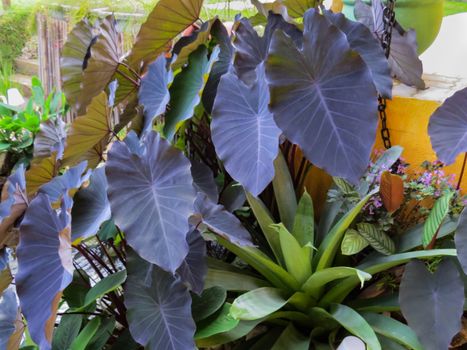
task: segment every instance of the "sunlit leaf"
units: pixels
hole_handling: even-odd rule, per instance
[[[302,17],[308,9],[313,8],[316,6],[317,1],[315,0],[283,0],[283,2],[282,2],[287,8],[290,15],[295,18],[300,17]]]
[[[16,285],[22,311],[28,323],[28,328],[32,338],[41,349],[50,349],[54,324],[59,301],[63,290],[72,280],[73,271],[70,224],[71,219],[68,211],[71,204],[70,198],[63,198],[60,213],[52,209],[50,200],[47,195],[41,193],[31,202],[20,227],[20,242],[16,250],[18,262],[18,272],[16,276]]]
[[[236,298],[231,306],[230,313],[233,317],[242,320],[254,320],[262,318],[282,308],[287,302],[287,298],[284,291],[276,288],[268,287],[264,287],[243,294]]]
[[[434,274],[427,270],[423,262],[419,261],[413,261],[406,265],[404,274],[400,285],[399,298],[402,313],[411,329],[417,334],[418,338],[426,350],[447,349],[453,337],[461,328],[461,319],[464,303],[464,286],[457,268],[453,262],[447,259],[441,262]]]
[[[84,155],[103,140],[107,141],[112,132],[111,121],[111,114],[108,105],[108,98],[106,92],[101,92],[96,96],[88,106],[85,114],[75,119],[71,125],[66,142],[64,154],[64,163],[71,164],[83,159]]]
[[[268,108],[269,98],[269,92],[262,64],[256,71],[257,79],[251,86],[247,85],[232,72],[225,74],[221,79],[213,108],[211,128],[212,132],[212,139],[218,155],[229,174],[252,194],[257,197],[274,178],[274,167],[273,163],[279,150],[279,139],[280,131],[277,127]]]
[[[280,31],[276,31],[272,39],[266,71],[271,93],[270,107],[276,122],[287,138],[300,146],[307,158],[314,164],[334,176],[342,177],[352,182],[357,182],[367,167],[377,127],[376,108],[376,93],[370,72],[363,60],[350,49],[346,36],[315,10],[309,10],[305,15],[303,50],[298,49],[291,39]]]
[[[34,139],[34,145],[33,154],[34,158],[42,158],[47,157],[51,155],[52,151],[57,150],[57,145],[64,142],[66,135],[65,124],[60,116],[54,120],[50,119],[40,124],[40,131],[36,135]]]
[[[142,278],[139,274],[134,275],[130,272],[140,269],[140,259],[129,260],[128,264],[137,264],[129,267],[127,282],[124,287],[125,303],[127,310],[127,317],[131,334],[136,341],[151,350],[165,350],[190,349],[194,348],[193,338],[195,331],[195,325],[191,315],[191,298],[189,292],[180,280],[169,273],[153,265],[146,274],[146,278]]]
[[[454,194],[452,191],[449,191],[443,195],[443,196],[436,200],[435,204],[431,210],[429,215],[424,224],[422,242],[424,247],[427,247],[432,241],[438,232],[440,227],[448,213],[450,208],[450,202]]]
[[[314,218],[314,213],[313,202],[311,197],[305,189],[299,202],[296,213],[294,221],[293,229],[292,233],[302,247],[308,244],[314,245],[314,227],[315,223]]]
[[[87,63],[87,67],[83,72],[81,86],[81,92],[78,98],[78,109],[82,111],[89,105],[93,99],[101,93],[110,82],[117,71],[122,54],[120,40],[120,35],[117,29],[116,21],[113,15],[108,15],[101,23],[99,29],[99,34],[95,43],[91,47],[90,53],[91,55]]]
[[[67,36],[67,40],[61,52],[60,71],[62,79],[62,87],[67,99],[67,102],[72,106],[77,107],[77,99],[81,92],[82,71],[87,67],[87,62],[90,56],[90,48],[95,42],[96,38],[93,34],[93,27],[86,18],[75,25],[75,26]]]
[[[105,168],[108,182],[108,194],[115,223],[124,231],[129,245],[133,247],[141,257],[173,273],[182,263],[188,252],[188,245],[186,241],[186,236],[189,231],[188,218],[192,214],[195,196],[190,169],[190,163],[183,154],[174,148],[156,133],[151,131],[141,143],[133,132],[128,135],[124,142],[116,142],[109,153],[107,163]]]
[[[360,223],[357,225],[358,233],[367,241],[368,241],[373,248],[380,253],[386,255],[392,255],[395,251],[395,245],[391,237],[390,237],[383,231],[374,225],[370,223]]]
[[[162,53],[169,47],[171,42],[175,37],[199,18],[203,2],[203,0],[162,0],[157,3],[145,22],[141,27],[130,55],[128,59],[130,64],[135,67],[139,66],[141,61],[149,63]]]
[[[333,13],[330,11],[324,11],[325,16],[346,35],[351,48],[358,52],[369,68],[376,88],[383,97],[391,98],[392,94],[392,89],[393,83],[390,68],[380,42],[373,35],[365,25],[348,19],[342,13]]]
[[[467,100],[467,88],[457,92],[443,103],[443,105],[436,110],[431,117],[428,129],[432,146],[435,151],[438,158],[443,162],[447,164],[453,164],[458,155],[467,152],[467,113],[465,107]]]
[[[388,171],[386,171],[381,175],[380,192],[381,198],[385,207],[388,212],[393,212],[400,208],[404,200],[404,184],[402,179],[399,175],[392,174]]]
[[[140,104],[144,105],[144,124],[143,131],[147,132],[151,130],[154,119],[155,118],[165,112],[167,103],[169,102],[170,97],[168,87],[173,78],[172,70],[167,70],[167,62],[165,55],[161,54],[154,62],[149,65],[147,73],[141,80],[141,84],[138,95]]]
[[[95,170],[90,177],[90,184],[76,193],[74,200],[75,204],[72,210],[72,242],[79,238],[85,239],[86,238],[97,233],[102,223],[110,218],[110,205],[107,196],[107,181],[104,166]]]
[[[188,63],[175,78],[170,88],[170,99],[169,108],[165,116],[164,134],[168,140],[171,140],[177,130],[177,125],[193,116],[194,108],[200,103],[200,95],[206,81],[206,76],[209,72],[210,68],[216,59],[219,52],[218,50],[214,50],[209,60],[207,55],[208,51],[206,46],[202,45],[189,55]]]
[[[183,282],[189,286],[192,291],[198,294],[201,294],[204,288],[204,280],[207,274],[206,253],[206,243],[198,230],[193,230],[187,235],[187,240],[189,247],[189,251],[184,261],[177,270],[177,273]]]

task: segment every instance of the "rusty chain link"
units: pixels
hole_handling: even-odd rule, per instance
[[[394,9],[396,0],[387,0],[387,4],[383,11],[383,20],[384,28],[383,33],[380,39],[386,58],[389,58],[390,53],[390,49],[392,37],[392,31],[394,27],[395,23],[395,14]],[[378,95],[378,110],[379,116],[381,120],[381,135],[385,149],[391,148],[390,132],[387,124],[386,103],[386,99],[380,95]]]

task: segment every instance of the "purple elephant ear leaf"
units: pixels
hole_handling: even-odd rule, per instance
[[[216,204],[210,201],[206,195],[199,193],[196,199],[195,206],[195,211],[199,216],[200,222],[206,226],[209,230],[235,244],[241,246],[255,246],[252,242],[250,233],[245,229],[235,215],[229,212],[221,205]]]
[[[189,231],[188,219],[192,215],[195,196],[189,161],[182,153],[173,147],[157,133],[153,132],[148,133],[140,144],[136,144],[137,138],[131,131],[128,144],[117,142],[113,145],[108,155],[108,160],[105,168],[108,184],[108,195],[115,224],[125,232],[128,243],[141,257],[167,271],[174,273],[184,260],[188,252],[188,245],[186,241],[186,236]]]
[[[444,102],[433,114],[430,119],[428,130],[431,140],[432,146],[439,160],[447,164],[454,163],[458,155],[467,151],[467,87],[465,89],[458,91]]]
[[[10,175],[3,188],[0,205],[0,241],[4,242],[11,226],[15,223],[17,219],[21,217],[29,204],[26,188],[25,171],[24,166],[21,164],[16,170],[14,174]],[[2,244],[0,244],[0,248],[2,248]]]
[[[195,349],[193,338],[195,331],[195,324],[191,315],[191,297],[188,290],[178,278],[154,265],[146,269],[149,264],[142,261],[135,253],[128,261],[128,276],[124,287],[125,303],[130,332],[133,338],[147,349],[152,350],[164,350]],[[141,278],[143,272],[147,278]]]
[[[418,56],[417,47],[416,34],[414,30],[404,31],[400,25],[396,22],[396,27],[392,32],[392,36],[389,60],[389,64],[393,76],[405,84],[421,89],[425,89],[425,84],[422,79],[423,69],[422,63]],[[383,17],[384,7],[381,0],[372,0],[372,6],[367,5],[361,0],[357,0],[355,7],[355,16],[357,20],[367,26],[373,32],[374,36],[378,39],[382,37],[384,30],[384,24]]]
[[[64,197],[60,211],[55,211],[51,206],[51,202],[46,194],[40,193],[30,204],[20,227],[20,242],[17,248],[18,270],[16,277],[16,285],[22,311],[27,321],[31,337],[41,350],[50,350],[53,328],[59,301],[63,290],[71,283],[73,274],[70,219],[71,201],[68,196]]]
[[[144,106],[144,122],[143,131],[146,132],[151,130],[154,119],[166,111],[166,106],[170,99],[170,96],[168,86],[173,80],[173,75],[171,70],[167,70],[167,60],[164,54],[161,54],[154,62],[149,65],[147,74],[141,79],[141,83],[138,95],[140,103]]]
[[[191,290],[200,296],[204,288],[204,281],[207,274],[206,251],[206,244],[199,231],[193,230],[188,235],[187,239],[189,247],[189,251],[187,256],[181,266],[178,268],[177,273],[180,277],[182,282],[188,285]]]
[[[377,128],[377,105],[376,92],[370,71],[362,59],[351,50],[345,35],[315,10],[306,11],[304,22],[303,49],[298,49],[291,39],[280,31],[276,31],[272,41],[266,67],[267,78],[269,82],[271,97],[270,108],[279,127],[290,141],[299,145],[307,159],[333,176],[342,177],[349,181],[356,183],[367,168]]]
[[[467,275],[467,210],[464,209],[459,219],[457,229],[454,237],[455,239],[455,243],[457,252],[457,256],[460,263],[465,274]]]
[[[16,295],[12,286],[3,292],[0,296],[0,349],[9,349],[8,346],[10,340],[14,334],[16,329],[15,323],[17,319],[18,311],[18,305]]]
[[[341,30],[346,35],[351,48],[357,51],[368,66],[370,70],[376,87],[382,96],[390,99],[392,95],[392,89],[393,83],[388,62],[380,43],[373,35],[370,31],[364,24],[347,19],[342,13],[333,13],[332,11],[324,10],[325,17]]]
[[[239,23],[235,33],[236,37],[234,41],[235,53],[235,57],[234,64],[238,77],[248,85],[256,80],[255,71],[257,66],[266,60],[270,44],[274,31],[277,29],[281,30],[291,37],[294,42],[301,47],[302,33],[294,25],[287,23],[281,15],[270,13],[268,18],[268,22],[265,29],[264,35],[260,37],[253,27],[248,19],[242,18]]]
[[[88,180],[91,171],[85,172],[87,165],[87,161],[83,161],[74,167],[70,168],[62,175],[55,177],[50,181],[44,185],[40,188],[39,193],[44,193],[48,195],[51,202],[53,203],[60,199],[68,190],[80,188],[83,183]]]
[[[460,330],[464,304],[464,285],[457,268],[453,261],[446,259],[441,262],[434,274],[430,273],[423,262],[415,260],[406,265],[404,274],[400,285],[399,298],[402,313],[410,327],[416,334],[426,350],[448,349],[452,339]]]
[[[195,187],[198,192],[202,192],[206,194],[210,200],[217,203],[219,199],[219,193],[217,185],[215,181],[214,176],[212,170],[208,166],[201,162],[193,160],[191,163],[191,173],[193,178],[193,182]]]
[[[66,133],[65,126],[66,125],[60,117],[59,117],[54,120],[50,119],[40,124],[40,130],[35,137],[34,141],[34,145],[33,154],[34,158],[42,158],[51,156],[52,151],[56,149],[58,144],[62,143],[63,144],[66,137]]]
[[[72,230],[72,242],[79,238],[85,239],[97,233],[102,223],[110,218],[111,213],[110,206],[107,196],[107,188],[108,186],[104,167],[100,167],[93,172],[90,178],[90,184],[76,193],[74,200],[75,204],[72,210],[72,222],[71,226]]]
[[[225,167],[230,175],[244,186],[248,191],[257,196],[267,187],[274,177],[274,162],[279,150],[279,136],[281,132],[274,121],[273,117],[268,108],[269,98],[269,93],[262,63],[256,71],[257,79],[251,86],[247,85],[232,72],[228,73],[222,77],[213,109],[211,126],[213,142],[219,157],[224,163]]]

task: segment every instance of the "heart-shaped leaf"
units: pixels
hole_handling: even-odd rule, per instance
[[[195,332],[195,324],[191,315],[191,298],[187,289],[178,278],[154,265],[147,269],[149,264],[136,257],[128,260],[128,279],[124,287],[125,303],[127,310],[127,317],[131,334],[136,341],[151,350],[163,350],[194,349],[193,337]],[[131,273],[138,270],[136,274]]]
[[[60,69],[62,80],[62,87],[68,103],[72,106],[77,107],[78,98],[81,93],[82,72],[87,66],[88,60],[90,57],[90,49],[97,39],[93,34],[93,26],[85,19],[76,24],[67,37],[67,40],[62,50],[61,54]]]
[[[291,16],[295,18],[300,17],[302,17],[308,9],[313,8],[316,6],[317,1],[315,0],[283,0],[282,2],[287,8],[290,15]]]
[[[9,229],[16,221],[16,220],[22,216],[27,207],[29,202],[26,192],[26,185],[24,165],[21,164],[16,170],[14,174],[10,175],[3,187],[1,195],[0,212],[0,243],[0,248],[2,248]]]
[[[209,61],[207,56],[208,52],[206,46],[202,45],[189,55],[188,64],[175,78],[170,88],[170,108],[165,116],[164,134],[168,140],[172,139],[178,127],[178,124],[192,117],[194,112],[195,107],[200,103],[200,94],[206,81],[205,76],[209,71],[213,63],[217,59],[218,51],[214,50]]]
[[[387,255],[392,255],[395,251],[395,244],[391,238],[384,232],[378,228],[374,225],[369,223],[361,223],[357,225],[358,232],[365,240],[369,242],[374,249],[382,254]]]
[[[211,31],[211,35],[213,39],[219,46],[219,53],[218,60],[213,65],[210,72],[209,77],[203,90],[202,99],[203,104],[206,110],[211,113],[215,98],[217,94],[218,85],[222,76],[227,72],[232,63],[234,50],[228,31],[221,21],[215,21],[212,26]]]
[[[66,164],[73,164],[84,159],[88,152],[102,141],[107,142],[112,132],[111,117],[110,109],[108,106],[108,98],[106,92],[102,92],[95,97],[89,105],[85,114],[75,119],[71,125],[66,142],[63,162]]]
[[[433,114],[430,119],[428,130],[431,140],[432,146],[436,153],[438,158],[443,162],[447,164],[451,164],[455,162],[457,156],[462,153],[467,152],[467,112],[465,108],[467,101],[467,88],[457,92],[443,103]]]
[[[121,56],[122,56],[119,31],[117,30],[116,21],[113,15],[108,15],[101,23],[99,29],[99,34],[95,43],[91,46],[90,55],[91,55],[83,72],[81,87],[81,92],[78,98],[78,110],[84,111],[94,97],[100,94],[110,82],[115,74],[119,66]]]
[[[35,137],[34,142],[34,152],[33,154],[34,158],[42,158],[50,156],[52,152],[58,149],[58,145],[64,143],[66,136],[65,124],[60,117],[54,120],[50,119],[40,124],[40,130]]]
[[[189,247],[189,251],[184,261],[177,270],[177,273],[183,282],[189,286],[191,290],[199,295],[201,294],[204,288],[204,281],[207,274],[206,251],[206,243],[198,230],[193,230],[187,235],[187,240]]]
[[[60,162],[61,156],[59,151],[54,151],[50,156],[41,160],[37,162],[33,162],[30,168],[26,171],[25,176],[26,181],[27,185],[27,193],[29,196],[33,195],[38,191],[40,187],[52,180],[57,174],[60,166]]]
[[[435,204],[431,210],[429,215],[424,224],[423,231],[422,243],[425,248],[429,245],[438,233],[439,229],[448,213],[450,208],[450,202],[454,194],[452,191],[449,191],[443,195],[443,196],[436,200]]]
[[[381,46],[380,42],[376,39],[370,31],[364,24],[347,19],[342,13],[335,13],[325,10],[323,15],[342,31],[344,32],[346,36],[351,48],[357,51],[368,66],[371,72],[376,88],[383,97],[391,98],[393,82],[389,65]]]
[[[423,68],[421,60],[418,58],[417,49],[416,32],[412,29],[405,31],[396,21],[396,29],[392,31],[392,35],[390,53],[388,60],[393,75],[399,80],[404,83],[421,89],[425,89],[425,84],[422,79]],[[383,36],[384,30],[384,6],[381,0],[372,0],[372,6],[367,5],[361,0],[356,0],[355,5],[355,15],[356,19],[365,25],[373,32],[375,37],[380,40]]]
[[[269,92],[262,64],[256,71],[257,79],[251,86],[247,85],[232,72],[225,74],[220,82],[212,113],[211,129],[213,142],[219,157],[224,163],[225,167],[229,174],[252,194],[257,197],[268,185],[274,177],[274,161],[277,156],[279,148],[279,136],[281,132],[276,125],[268,108],[269,98]]]
[[[463,269],[465,274],[467,274],[467,210],[464,209],[459,219],[457,228],[455,236],[454,235],[458,259]]]
[[[140,256],[168,271],[175,272],[185,258],[188,252],[188,245],[186,241],[186,236],[189,231],[188,218],[193,212],[193,205],[195,198],[195,192],[190,171],[190,163],[181,152],[172,147],[169,143],[154,132],[149,132],[141,143],[134,132],[130,132],[124,142],[116,142],[108,154],[108,160],[105,168],[108,182],[108,194],[115,223],[125,232],[128,242]]]
[[[219,198],[218,189],[212,171],[208,166],[203,163],[196,161],[191,161],[191,173],[193,178],[193,182],[195,187],[198,192],[203,192],[213,202],[217,203]]]
[[[246,230],[236,216],[226,210],[222,205],[218,205],[210,201],[206,194],[198,193],[195,203],[195,212],[200,216],[199,220],[213,232],[238,246],[253,246],[249,232]]]
[[[271,45],[266,71],[270,86],[271,98],[270,107],[276,122],[287,138],[300,146],[307,158],[317,166],[322,168],[334,176],[339,176],[356,183],[367,168],[377,126],[376,109],[376,93],[370,72],[363,60],[350,49],[346,36],[315,10],[311,9],[305,14],[303,48],[299,50],[290,38],[280,31],[275,32]]]
[[[72,210],[72,242],[79,238],[85,239],[86,238],[97,233],[102,223],[111,217],[110,205],[107,196],[107,188],[108,186],[104,167],[100,167],[93,172],[90,178],[90,184],[76,193],[74,200],[75,204]]]
[[[427,270],[423,262],[419,261],[413,261],[406,265],[399,292],[399,301],[402,313],[410,326],[415,333],[426,350],[448,349],[453,336],[461,329],[461,317],[463,313],[464,299],[464,286],[456,266],[452,261],[446,259],[441,262],[434,274]]]
[[[22,311],[27,321],[30,334],[35,343],[42,349],[51,349],[52,334],[58,306],[62,292],[72,281],[73,272],[70,224],[71,220],[69,212],[72,203],[68,196],[64,198],[59,212],[52,209],[50,200],[46,194],[39,193],[30,204],[20,227],[20,242],[16,250],[18,262],[18,272],[16,276],[16,285]]]
[[[175,37],[199,18],[203,2],[203,0],[160,0],[156,5],[148,17],[146,21],[141,27],[128,60],[133,67],[138,67],[141,61],[149,63],[165,51],[169,47],[171,42]]]
[[[248,20],[244,18],[240,20],[236,29],[235,34],[236,34],[234,43],[235,51],[235,57],[234,66],[239,78],[247,84],[250,84],[257,80],[255,72],[256,68],[267,58],[270,45],[275,29],[281,30],[291,37],[296,44],[300,47],[302,39],[302,33],[293,25],[285,21],[281,15],[270,13],[268,17],[268,21],[263,35],[261,38]]]
[[[381,176],[380,187],[380,193],[384,206],[388,212],[393,212],[400,208],[400,207],[404,201],[404,184],[402,179],[399,175],[392,174],[388,171],[384,171]]]
[[[160,55],[154,62],[149,65],[147,74],[142,79],[140,89],[138,95],[140,104],[144,105],[144,124],[143,131],[147,132],[151,130],[154,119],[155,118],[165,112],[167,103],[168,103],[170,98],[168,86],[172,81],[173,77],[172,71],[167,69],[167,60],[164,55]]]

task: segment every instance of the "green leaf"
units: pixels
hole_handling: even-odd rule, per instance
[[[294,220],[294,224],[292,233],[302,247],[308,244],[314,245],[314,211],[313,202],[311,197],[305,189],[305,190],[299,202]]]
[[[410,349],[417,350],[423,350],[423,347],[420,343],[415,333],[406,325],[390,317],[389,317],[375,313],[367,312],[360,313],[367,322],[368,322],[375,332],[393,340],[401,344]]]
[[[73,274],[73,279],[71,283],[63,292],[63,298],[67,303],[70,308],[78,308],[83,305],[87,293],[90,289],[90,279],[84,270],[75,270]],[[86,310],[91,312],[92,310]]]
[[[281,334],[277,341],[275,343],[271,350],[286,350],[290,349],[297,350],[308,350],[310,346],[310,338],[305,336],[295,329],[292,323],[290,323]]]
[[[345,305],[337,304],[332,304],[330,311],[330,315],[338,322],[348,331],[352,334],[358,337],[366,343],[368,350],[381,350],[381,346],[377,337],[374,331],[365,319],[358,313],[354,310]]]
[[[85,350],[86,347],[93,337],[99,328],[101,321],[100,317],[96,317],[87,323],[87,324],[77,337],[74,340],[70,347],[70,350]]]
[[[369,223],[361,223],[357,225],[359,235],[360,234],[366,241],[368,241],[373,248],[380,253],[386,255],[392,255],[395,251],[395,245],[392,239],[387,234],[380,230],[374,225]]]
[[[240,247],[233,244],[219,236],[216,237],[218,242],[237,256],[255,269],[274,285],[279,288],[287,290],[294,291],[298,289],[300,285],[294,277],[281,267],[273,262],[272,260],[258,249],[251,247]]]
[[[180,73],[176,75],[170,88],[170,99],[168,112],[165,115],[165,124],[163,130],[164,136],[171,141],[178,128],[179,124],[193,116],[195,107],[200,103],[200,95],[205,83],[205,76],[209,71],[212,64],[216,57],[218,51],[213,51],[210,61],[207,56],[208,51],[206,46],[201,45],[188,57],[189,63],[184,67]]]
[[[53,335],[52,346],[52,350],[57,350],[68,349],[78,335],[81,327],[83,316],[78,314],[69,314],[71,315],[64,314],[61,318],[58,326],[55,330]]]
[[[208,288],[218,286],[228,291],[248,291],[256,289],[262,287],[269,286],[268,282],[258,278],[251,276],[247,274],[238,273],[230,271],[209,268],[205,281],[205,288]]]
[[[316,0],[285,0],[281,3],[287,7],[289,15],[294,18],[302,17],[307,10],[316,6]]]
[[[0,143],[0,152],[2,152],[7,150],[12,146],[8,143]]]
[[[344,179],[339,177],[333,177],[333,180],[336,185],[339,189],[344,195],[350,195],[354,194],[358,195],[358,194],[352,185]]]
[[[288,231],[282,223],[278,224],[274,224],[273,226],[279,233],[279,235],[282,252],[288,272],[301,284],[309,278],[312,272],[311,267],[311,249],[310,245],[302,247],[300,245],[293,235]]]
[[[235,299],[230,310],[230,313],[234,318],[242,320],[257,320],[269,315],[282,308],[287,302],[287,297],[284,292],[285,291],[276,288],[268,287],[263,287],[243,294]]]
[[[128,60],[133,67],[139,67],[141,61],[149,63],[166,50],[170,43],[175,37],[199,18],[203,2],[203,0],[160,0],[149,15],[146,21],[141,27]]]
[[[360,265],[356,266],[357,269],[364,271],[372,275],[391,269],[393,267],[406,263],[412,259],[429,259],[434,257],[447,256],[456,256],[456,249],[434,249],[432,250],[426,250],[390,255],[392,256],[378,256],[374,258],[364,260]],[[328,291],[321,300],[319,304],[326,306],[331,303],[342,302],[345,298],[359,283],[359,278],[351,276],[347,278]]]
[[[297,203],[294,186],[287,163],[282,153],[279,152],[278,156],[274,162],[275,174],[273,181],[273,185],[276,202],[279,210],[281,221],[289,231],[293,230],[294,220],[297,209]]]
[[[195,340],[198,339],[208,338],[209,337],[220,333],[224,333],[232,330],[239,324],[239,320],[232,317],[232,316],[229,312],[231,308],[231,304],[225,303],[220,310],[213,315],[197,324],[197,329],[195,335]]]
[[[431,243],[433,239],[436,235],[440,227],[449,211],[450,206],[450,202],[455,192],[450,191],[446,193],[436,201],[424,225],[423,235],[422,242],[425,248]]]
[[[110,239],[115,239],[118,233],[117,227],[116,227],[114,222],[113,219],[109,219],[103,223],[102,224],[97,234],[100,240],[106,241]]]
[[[196,345],[200,348],[215,347],[213,346],[229,343],[241,338],[251,332],[263,319],[251,321],[240,321],[236,327],[230,331],[222,333],[220,333],[204,339],[196,339]]]
[[[359,232],[353,229],[348,229],[345,233],[344,237],[341,244],[341,251],[343,255],[352,255],[356,254],[360,252],[370,244],[367,240],[360,235]]]
[[[226,290],[220,287],[215,286],[204,290],[200,296],[193,294],[192,297],[192,312],[193,318],[196,322],[204,319],[210,316],[220,309],[224,303],[226,299],[227,295]]]
[[[364,281],[370,280],[372,276],[366,272],[349,267],[332,267],[322,270],[318,271],[312,274],[308,280],[303,284],[302,289],[304,291],[311,296],[315,298],[319,297],[321,289],[327,284],[333,281],[351,276],[357,276],[359,279],[362,286],[363,286]]]
[[[330,266],[341,243],[342,238],[344,234],[370,198],[377,191],[376,189],[365,197],[347,213],[343,216],[325,237],[323,241],[319,247],[318,252],[314,259],[316,262],[316,270],[318,271]]]
[[[273,253],[277,261],[280,265],[284,267],[285,263],[282,254],[278,232],[271,226],[275,223],[270,213],[262,201],[258,198],[247,192],[246,191],[246,196],[249,204],[252,210]]]
[[[127,275],[126,270],[123,270],[107,276],[101,280],[88,291],[85,297],[84,304],[77,310],[81,310],[89,305],[106,294],[112,292],[122,284],[126,279]]]
[[[99,328],[87,346],[85,350],[102,350],[115,329],[116,324],[115,322],[115,318],[114,317],[103,319]]]
[[[400,311],[400,307],[397,293],[390,294],[367,299],[358,299],[350,301],[348,305],[354,309],[360,312],[364,311],[377,313],[384,312]]]

